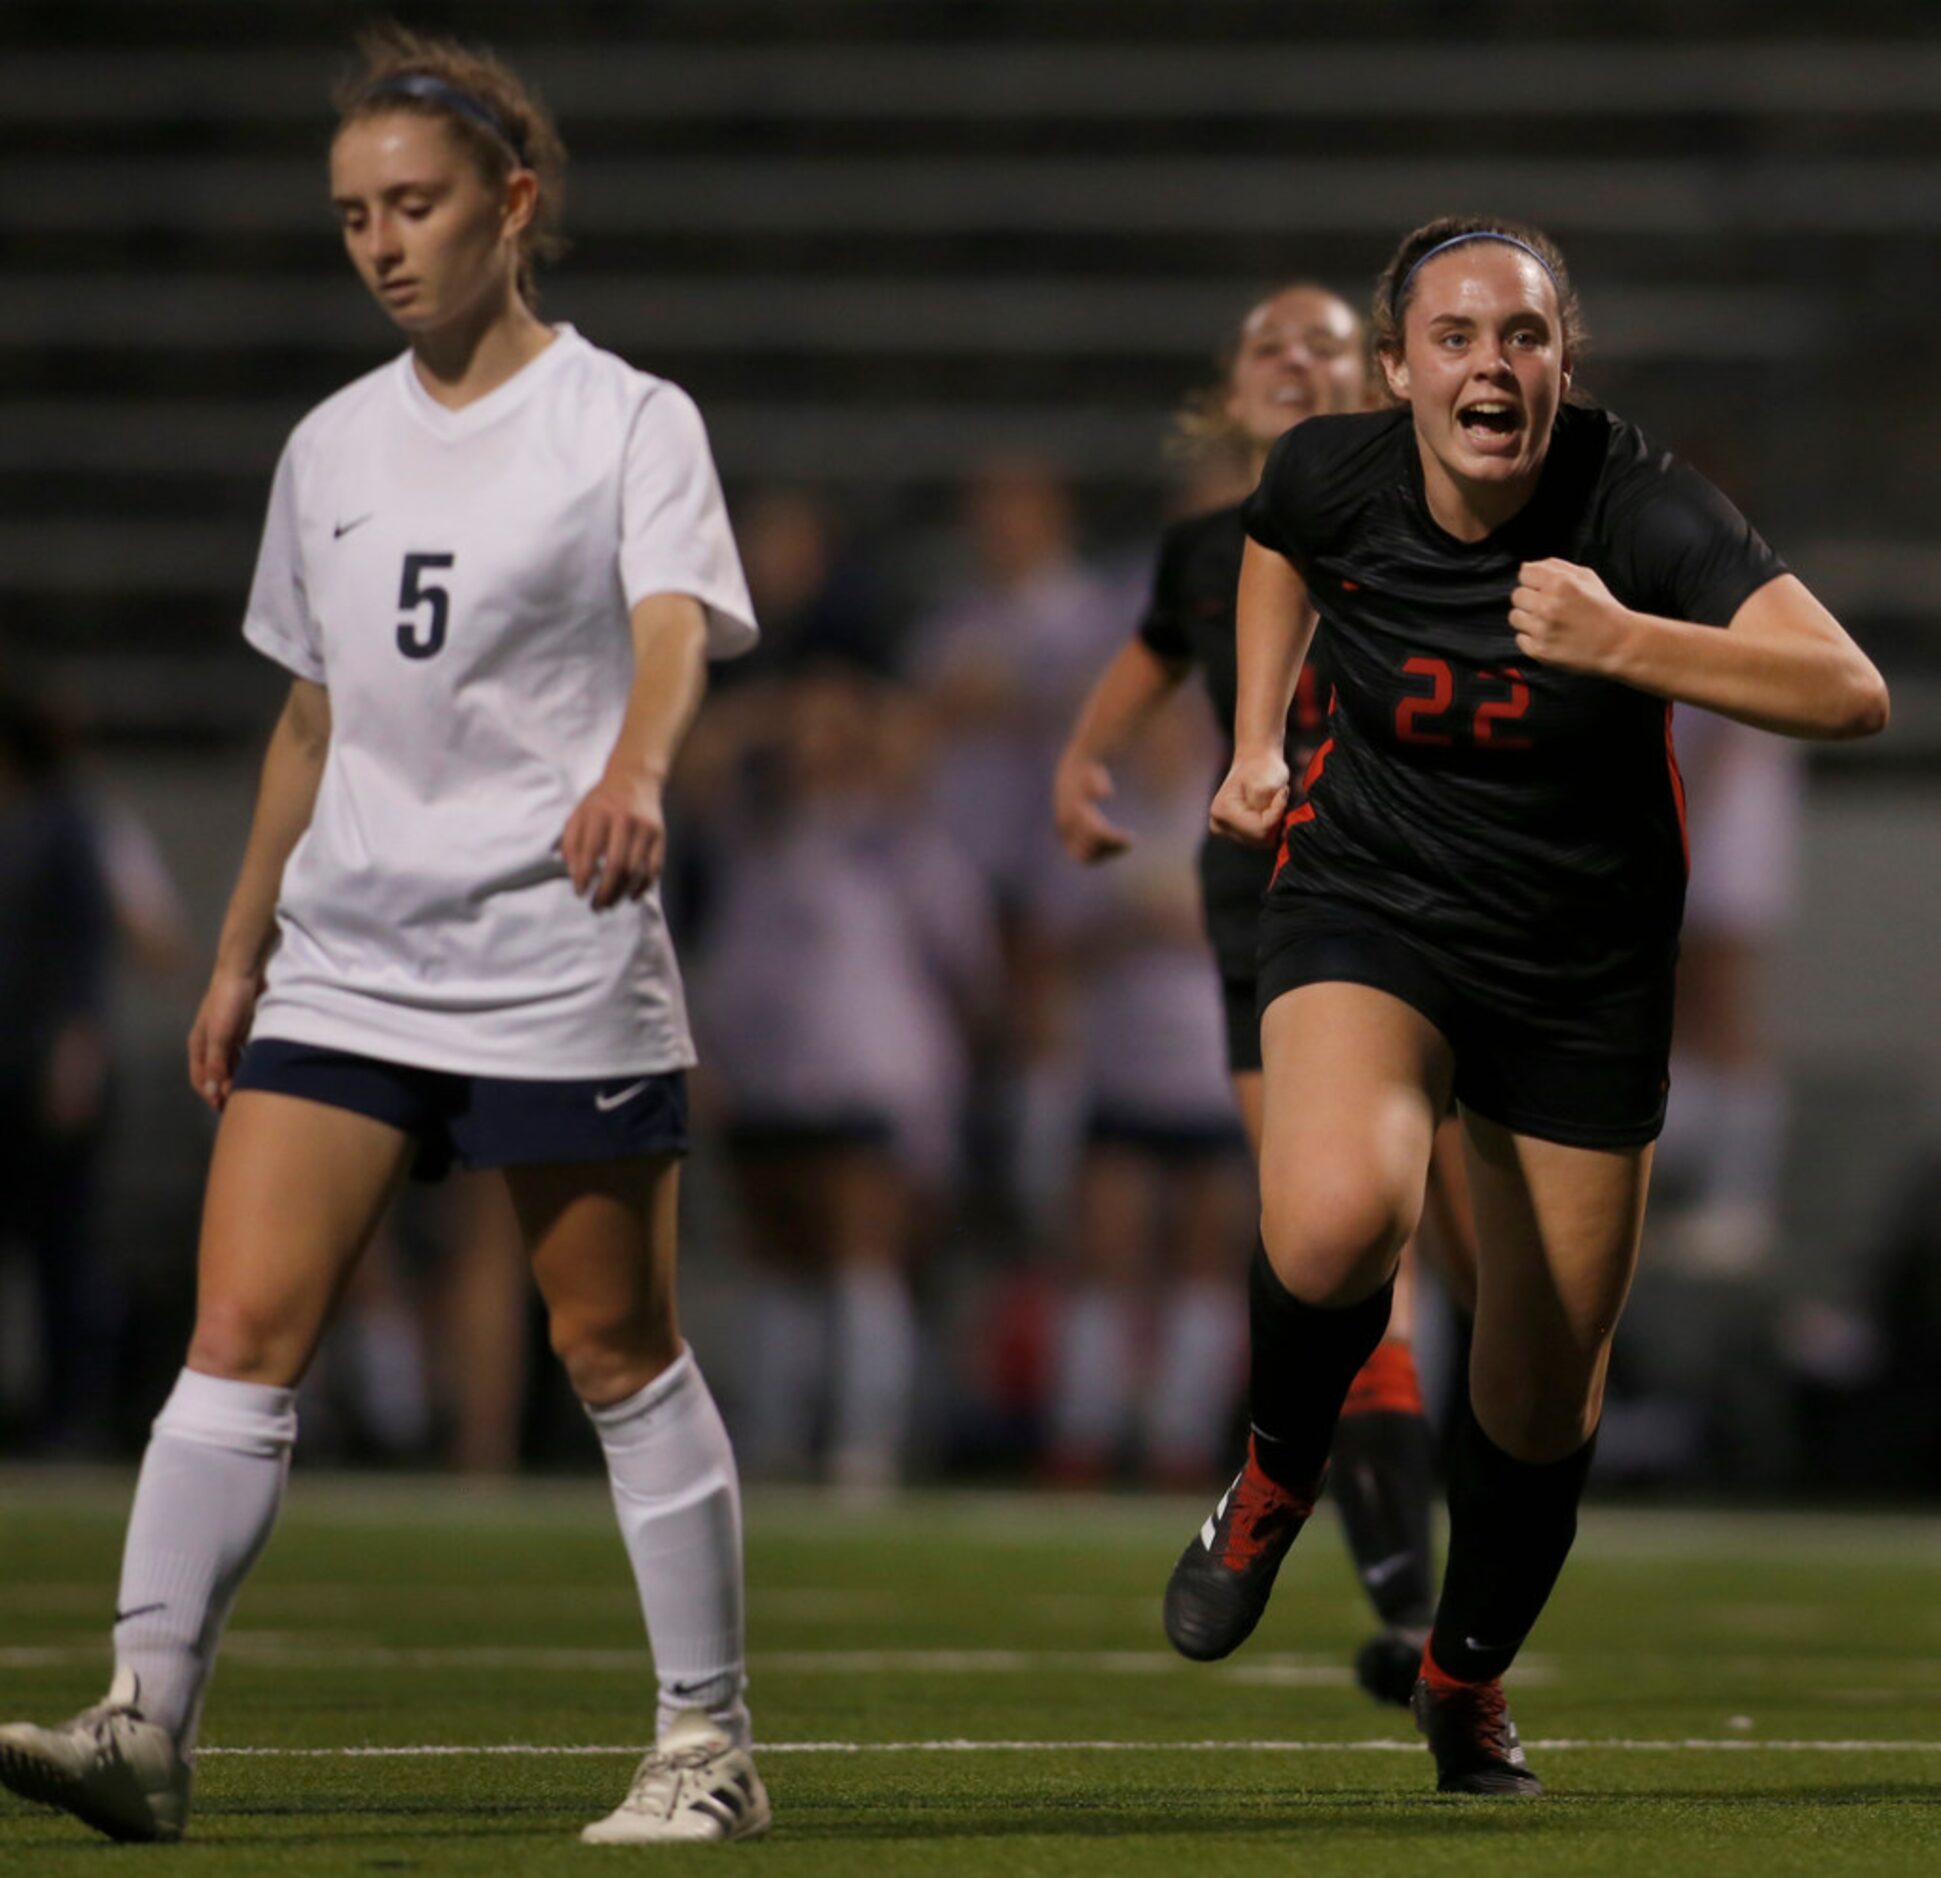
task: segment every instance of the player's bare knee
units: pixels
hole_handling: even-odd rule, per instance
[[[247,1306],[218,1300],[205,1300],[199,1307],[187,1354],[187,1366],[200,1373],[225,1379],[288,1387],[299,1381],[305,1364],[301,1341],[279,1317]]]
[[[672,1324],[649,1323],[636,1319],[600,1321],[554,1312],[550,1328],[552,1348],[566,1370],[570,1384],[581,1399],[597,1407],[623,1400],[645,1387],[672,1365],[681,1352],[680,1340]]]
[[[1335,1176],[1305,1176],[1298,1182],[1264,1179],[1259,1234],[1276,1277],[1303,1302],[1329,1308],[1358,1303],[1387,1282],[1415,1225],[1415,1216],[1380,1185],[1346,1170]]]
[[[1474,1389],[1474,1409],[1486,1435],[1510,1457],[1531,1464],[1548,1464],[1577,1452],[1594,1432],[1601,1410],[1602,1388],[1588,1389],[1580,1377],[1545,1378],[1525,1373],[1518,1375],[1508,1386],[1479,1384]]]
[[[1341,1308],[1370,1296],[1392,1275],[1410,1224],[1397,1218],[1393,1210],[1360,1195],[1330,1207],[1324,1197],[1311,1194],[1278,1204],[1273,1196],[1263,1195],[1261,1238],[1270,1265],[1289,1292],[1304,1302],[1324,1308]]]

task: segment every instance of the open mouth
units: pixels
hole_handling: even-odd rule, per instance
[[[1467,440],[1481,448],[1499,448],[1514,441],[1521,431],[1523,419],[1520,410],[1509,402],[1485,400],[1471,405],[1458,413],[1458,422]]]

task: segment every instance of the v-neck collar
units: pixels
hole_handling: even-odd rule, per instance
[[[443,440],[454,441],[467,437],[495,422],[520,406],[555,368],[558,358],[584,345],[574,326],[561,322],[553,328],[555,337],[543,350],[489,392],[454,410],[434,400],[416,371],[413,355],[407,350],[396,363],[396,377],[403,402],[414,418]]]

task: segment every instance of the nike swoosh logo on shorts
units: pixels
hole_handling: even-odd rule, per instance
[[[652,1081],[651,1077],[642,1079],[615,1093],[599,1093],[595,1095],[594,1103],[597,1110],[604,1113],[618,1108],[631,1100],[647,1088]]]
[[[333,539],[339,539],[375,517],[373,511],[349,521],[336,523],[333,530]]]

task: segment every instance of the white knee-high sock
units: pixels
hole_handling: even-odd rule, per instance
[[[897,1482],[907,1442],[918,1359],[918,1326],[907,1283],[900,1272],[874,1264],[840,1270],[835,1279],[835,1320],[830,1473],[837,1484],[860,1488],[889,1488]]]
[[[1054,1443],[1065,1450],[1108,1458],[1123,1434],[1133,1399],[1138,1336],[1134,1310],[1121,1289],[1083,1283],[1074,1290],[1066,1305],[1058,1343],[1058,1375],[1052,1403],[1051,1428]]]
[[[819,1283],[767,1275],[753,1287],[741,1387],[734,1397],[741,1410],[736,1419],[737,1450],[753,1475],[803,1475],[809,1470],[828,1361],[829,1313],[827,1294]]]
[[[605,1453],[614,1504],[640,1597],[659,1684],[658,1729],[663,1733],[678,1710],[701,1707],[741,1745],[750,1741],[751,1727],[745,1701],[741,1511],[734,1455],[718,1410],[691,1353],[685,1350],[670,1368],[637,1393],[611,1406],[586,1406]]]
[[[114,1633],[117,1673],[134,1672],[143,1715],[172,1732],[184,1753],[192,1749],[218,1646],[237,1592],[268,1538],[283,1496],[297,1425],[293,1390],[214,1377],[184,1369],[155,1423],[140,1473],[125,1542]]]
[[[1240,1285],[1201,1280],[1180,1283],[1164,1304],[1149,1405],[1148,1434],[1154,1458],[1173,1467],[1216,1467],[1221,1457],[1221,1445],[1239,1398],[1247,1329],[1246,1297]]]

